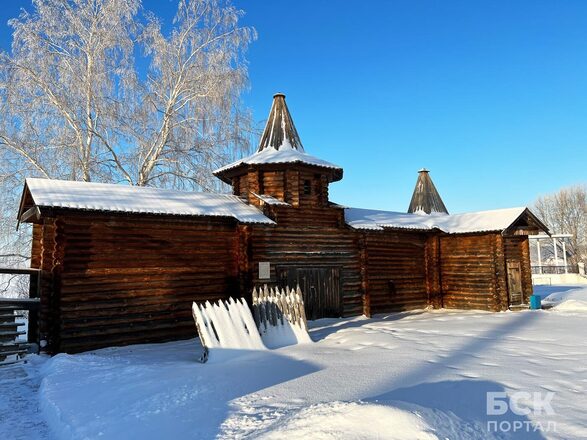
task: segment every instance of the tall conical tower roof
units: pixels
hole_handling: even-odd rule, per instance
[[[312,166],[328,170],[328,178],[330,182],[341,180],[343,173],[342,168],[334,164],[306,153],[300,139],[285,101],[285,95],[281,93],[274,94],[271,110],[257,149],[254,154],[217,169],[213,174],[227,183],[231,183],[231,177],[242,173],[244,169],[272,166],[274,169],[276,165],[283,164],[290,166],[295,164]]]
[[[418,178],[408,210],[408,213],[425,212],[426,214],[437,213],[449,214],[432,180],[427,169],[421,169],[419,172]]]
[[[263,133],[261,137],[257,152],[260,152],[268,148],[272,148],[276,150],[285,149],[293,149],[304,152],[302,144],[285,101],[285,95],[281,93],[275,94],[269,116]]]

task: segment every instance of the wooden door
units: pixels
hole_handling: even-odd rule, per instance
[[[508,279],[509,301],[510,305],[519,305],[523,304],[522,282],[521,271],[521,267],[520,262],[516,261],[507,262],[507,275]]]
[[[340,284],[340,269],[336,267],[306,268],[307,267],[277,267],[276,270],[280,286],[283,287],[295,288],[299,285],[302,292],[307,320],[313,320],[328,317],[340,317],[342,314],[342,298]]]

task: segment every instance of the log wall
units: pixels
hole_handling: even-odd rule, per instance
[[[503,257],[503,246],[500,234],[493,234],[489,233],[478,235],[454,235],[440,237],[440,274],[442,293],[442,306],[446,308],[491,310],[493,311],[502,310],[504,297],[508,293],[505,284],[505,263]]]
[[[319,172],[311,167],[299,167],[298,169],[278,170],[265,170],[251,169],[245,174],[232,178],[233,194],[246,198],[253,205],[261,206],[260,200],[250,193],[269,195],[285,202],[294,207],[313,208],[328,208],[328,195],[329,177],[328,173]]]
[[[40,288],[39,331],[39,340],[45,341],[47,349],[51,351],[58,347],[59,325],[58,286],[56,286],[53,273],[56,266],[55,258],[56,252],[56,244],[57,226],[55,219],[50,218],[46,218],[41,225],[35,225],[33,232],[34,239],[32,249],[31,267],[41,269]]]
[[[276,266],[315,267],[335,266],[340,268],[343,302],[343,316],[363,314],[363,306],[357,242],[359,235],[344,226],[343,210],[339,208],[317,208],[300,210],[292,207],[272,206],[268,208],[268,215],[278,222],[275,227],[252,226],[250,238],[250,259],[247,272],[253,286],[265,284],[274,285],[278,284]],[[271,266],[270,279],[259,279],[258,262],[269,262]]]
[[[428,306],[464,309],[503,310],[508,308],[506,262],[514,260],[521,262],[525,301],[532,292],[528,240],[525,236],[503,237],[499,234],[443,235],[410,231],[355,231],[345,225],[343,208],[310,205],[302,209],[287,206],[265,205],[265,213],[276,221],[278,225],[237,225],[234,220],[211,219],[186,220],[143,216],[100,216],[76,213],[47,217],[33,227],[32,267],[42,268],[41,285],[40,338],[47,341],[49,351],[77,352],[101,347],[187,338],[196,335],[191,315],[191,301],[213,300],[239,294],[248,297],[254,285],[279,283],[276,267],[322,268],[339,267],[344,316],[381,313],[424,308]],[[258,264],[263,261],[271,262],[270,280],[259,280]]]
[[[366,274],[368,283],[370,310],[372,314],[425,308],[428,304],[428,298],[426,274],[425,251],[427,235],[413,232],[374,231],[365,233]]]
[[[428,297],[428,305],[436,309],[442,308],[442,288],[441,281],[440,258],[440,238],[437,234],[427,236],[425,251],[426,290]]]
[[[59,300],[53,302],[52,308],[59,314],[59,339],[51,344],[55,351],[76,352],[100,347],[188,338],[196,335],[191,313],[191,302],[226,298],[238,289],[238,237],[235,225],[229,222],[217,221],[167,221],[139,218],[90,218],[80,217],[58,218],[57,242],[61,242],[60,268],[56,271],[54,258],[52,272],[54,283],[52,294],[59,295]]]

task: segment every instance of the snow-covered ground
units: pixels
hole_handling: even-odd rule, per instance
[[[423,311],[365,318],[319,320],[312,323],[311,335],[315,343],[257,352],[235,350],[227,360],[205,364],[194,362],[202,350],[197,340],[105,349],[78,355],[58,355],[53,358],[31,357],[31,363],[17,368],[27,377],[7,377],[0,369],[0,438],[128,439],[289,438],[321,439],[356,438],[402,439],[587,438],[587,344],[584,339],[587,314],[579,309],[568,311],[556,307],[550,310],[497,313],[453,311]],[[494,395],[499,403],[519,399],[519,416],[509,410],[503,415],[487,415],[488,393],[503,393],[509,397]],[[574,290],[573,300],[587,301],[587,290],[561,288],[557,292]],[[539,400],[547,401],[542,412]]]
[[[556,311],[577,312],[587,312],[587,285],[567,285],[565,286],[534,286],[535,294],[542,296],[542,304],[546,307],[553,307]]]

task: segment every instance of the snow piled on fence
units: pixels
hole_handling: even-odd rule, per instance
[[[232,297],[227,300],[220,300],[214,303],[192,303],[192,312],[197,330],[204,348],[204,353],[201,359],[205,363],[209,358],[216,362],[226,360],[227,355],[232,356],[240,350],[263,350],[267,348],[276,348],[299,343],[308,343],[312,342],[308,332],[301,292],[292,290],[287,293],[287,289],[268,289],[266,285],[258,294],[256,288],[253,293],[253,307],[256,317],[255,321],[247,304],[243,298],[236,300]],[[258,328],[256,322],[260,323]]]
[[[248,306],[242,298],[237,300],[231,298],[226,301],[222,301],[212,304],[207,301],[203,304],[193,303],[192,310],[195,321],[204,346],[210,350],[225,349],[264,350],[264,346]]]
[[[311,343],[312,341],[308,333],[307,324],[302,294],[298,286],[297,290],[284,288],[268,288],[266,284],[263,288],[253,289],[253,312],[259,325],[261,336],[264,343],[268,348],[277,348],[289,345]]]

